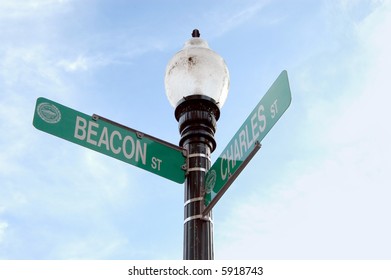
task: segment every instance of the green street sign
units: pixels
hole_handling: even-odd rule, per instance
[[[287,72],[283,71],[269,89],[245,121],[216,161],[209,170],[206,175],[206,183],[204,199],[205,208],[202,214],[206,215],[213,207],[259,149],[262,140],[291,104],[291,94],[288,79]]]
[[[90,116],[67,107],[50,100],[41,97],[37,99],[33,123],[36,128],[40,130],[82,146],[104,154],[148,171],[178,183],[183,183],[185,180],[186,158],[183,149],[177,146],[114,122],[97,115]]]

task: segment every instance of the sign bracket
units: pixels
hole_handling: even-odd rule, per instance
[[[186,157],[184,149],[178,146],[155,137],[139,131],[135,129],[126,126],[96,114],[93,114],[92,117],[94,120],[98,120],[98,119],[107,123],[109,123],[115,126],[117,126],[129,131],[135,133],[138,138],[141,139],[145,137],[159,143],[169,147],[175,150],[182,152],[183,156]]]

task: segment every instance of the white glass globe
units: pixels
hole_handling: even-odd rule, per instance
[[[218,108],[222,107],[227,97],[229,88],[229,74],[228,69],[222,57],[210,49],[206,41],[199,38],[192,38],[186,42],[183,49],[174,55],[167,65],[165,76],[165,88],[167,96],[172,106],[175,108],[181,100],[185,97],[193,95],[203,95],[216,100]]]

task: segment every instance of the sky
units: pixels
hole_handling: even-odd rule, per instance
[[[292,96],[292,104],[262,142],[262,147],[213,209],[215,259],[391,259],[391,178],[391,132],[389,107],[391,103],[389,76],[391,63],[391,1],[369,0],[314,1],[252,0],[201,1],[49,0],[0,0],[0,199],[0,259],[61,259],[182,259],[184,190],[182,185],[35,129],[32,124],[36,99],[44,97],[89,115],[94,113],[175,144],[179,143],[178,125],[165,94],[164,76],[167,63],[191,36],[192,29],[197,28],[210,47],[224,58],[230,73],[230,90],[219,121],[216,135],[217,147],[212,156],[212,164],[280,73],[287,69]]]

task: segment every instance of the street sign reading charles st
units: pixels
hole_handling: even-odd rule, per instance
[[[97,115],[90,116],[72,109],[43,97],[37,99],[33,123],[36,128],[40,130],[85,147],[104,154],[148,171],[178,183],[183,183],[185,180],[185,174],[186,158],[182,148],[114,122]]]
[[[290,105],[291,103],[291,95],[287,73],[286,71],[283,71],[269,89],[245,121],[216,161],[209,170],[206,176],[206,192],[204,198],[204,203],[206,207],[203,213],[205,216],[212,208],[259,149],[261,141],[275,124]]]

